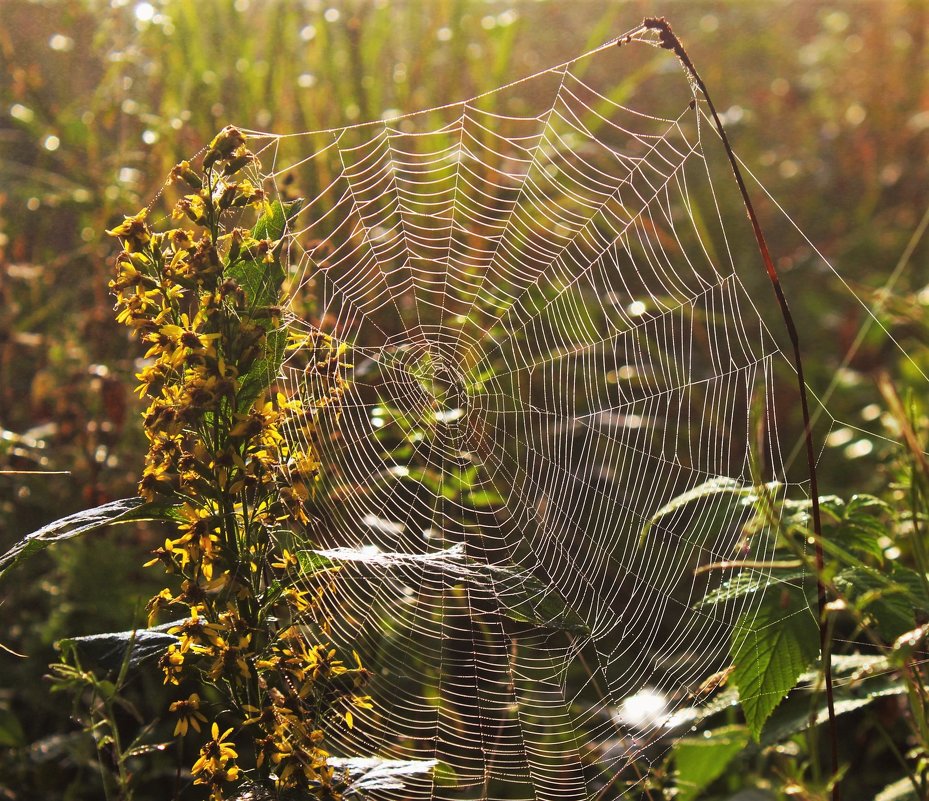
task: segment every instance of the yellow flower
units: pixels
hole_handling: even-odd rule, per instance
[[[143,283],[145,276],[139,270],[136,265],[135,260],[145,258],[135,254],[133,254],[128,251],[122,251],[116,258],[117,277],[109,283],[109,287],[116,292],[122,292],[127,289],[136,287]]]
[[[211,728],[212,739],[206,742],[200,749],[200,756],[191,768],[195,784],[205,784],[216,785],[224,781],[234,781],[238,776],[238,768],[230,763],[237,759],[238,755],[233,743],[226,740],[233,731],[231,727],[220,735],[218,725],[215,721]]]
[[[211,142],[203,161],[204,168],[208,169],[218,158],[230,156],[246,144],[246,136],[234,126],[225,126],[214,138]]]
[[[215,535],[218,529],[219,523],[217,516],[211,509],[186,503],[181,506],[179,513],[185,522],[179,524],[178,529],[183,535],[185,541],[207,538],[216,539]],[[207,546],[211,551],[213,546]]]
[[[161,611],[165,609],[176,600],[169,589],[164,588],[145,605],[148,613],[148,623],[149,627],[153,626],[158,615]],[[151,560],[144,565],[147,567],[161,560],[160,554],[155,559]]]
[[[135,328],[139,328],[150,324],[153,317],[152,312],[161,308],[161,293],[158,289],[144,290],[141,286],[137,286],[133,294],[121,296],[118,305],[119,311],[117,315],[117,322]]]
[[[306,598],[307,593],[292,587],[288,587],[281,592],[281,600],[285,603],[298,615],[307,611],[312,606],[312,602]]]
[[[185,160],[175,166],[171,171],[170,180],[176,182],[182,180],[194,189],[198,189],[202,188],[202,180],[191,167],[189,162]]]
[[[125,217],[123,222],[115,228],[107,231],[108,235],[119,238],[124,241],[128,251],[140,249],[151,240],[151,232],[146,223],[147,209],[143,209],[137,215]]]
[[[207,206],[203,197],[198,194],[191,194],[183,197],[177,202],[172,213],[173,218],[178,219],[186,215],[193,222],[199,224],[205,224],[207,221]]]
[[[182,653],[192,650],[197,650],[197,646],[202,646],[210,637],[210,624],[200,616],[200,606],[193,603],[190,607],[190,617],[179,624],[168,629],[168,633],[179,637],[180,641],[177,647]]]
[[[212,765],[224,765],[231,759],[235,759],[238,755],[232,743],[226,742],[227,737],[234,731],[231,727],[226,730],[220,736],[218,728],[218,724],[214,721],[211,727],[211,735],[213,739],[204,745],[201,749],[202,759],[197,761]]]
[[[299,568],[299,563],[297,557],[285,548],[279,558],[271,563],[271,566],[283,570],[290,571],[290,570]]]
[[[189,726],[197,732],[201,731],[200,722],[206,722],[207,718],[200,712],[200,699],[198,693],[193,693],[185,700],[175,701],[169,705],[169,710],[178,716],[178,720],[174,730],[174,736],[186,736]]]
[[[178,685],[183,668],[184,662],[184,653],[176,646],[172,644],[168,646],[167,650],[160,660],[160,665],[165,675],[164,683]]]
[[[243,678],[247,678],[252,674],[247,657],[251,653],[247,650],[250,642],[250,634],[240,638],[237,646],[231,645],[222,638],[218,636],[214,648],[214,658],[209,670],[210,679],[217,680],[236,671]]]
[[[188,355],[203,351],[211,355],[214,351],[213,341],[221,337],[220,333],[205,333],[200,330],[205,321],[199,314],[191,321],[186,313],[181,315],[179,323],[168,323],[161,326],[157,331],[144,335],[143,340],[152,343],[144,358],[157,358],[165,361],[175,368],[180,367]]]
[[[163,362],[158,361],[147,364],[135,377],[142,383],[135,389],[140,398],[152,391],[154,385],[167,380],[170,374],[170,367]]]

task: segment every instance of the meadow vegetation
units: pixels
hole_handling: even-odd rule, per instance
[[[647,798],[828,798],[833,786],[817,626],[799,615],[788,625],[764,625],[816,602],[801,590],[822,578],[831,595],[826,628],[834,657],[844,798],[888,800],[929,796],[929,692],[925,676],[929,607],[929,473],[924,373],[929,373],[929,245],[923,240],[929,171],[929,6],[920,0],[743,4],[734,2],[508,3],[447,0],[288,2],[281,0],[119,2],[9,0],[0,36],[0,470],[0,552],[53,520],[93,507],[107,507],[104,517],[75,522],[95,529],[93,536],[57,543],[4,576],[0,665],[0,790],[6,798],[110,798],[235,797],[247,776],[276,791],[336,798],[349,784],[325,765],[325,725],[352,725],[352,709],[365,708],[368,669],[357,655],[326,647],[327,621],[316,609],[334,567],[302,554],[287,521],[304,521],[318,462],[309,410],[272,382],[283,355],[310,349],[317,364],[339,359],[324,338],[280,334],[280,248],[291,206],[262,194],[240,126],[281,133],[332,128],[469,97],[573,56],[657,13],[670,18],[720,107],[737,153],[790,215],[784,216],[751,184],[802,337],[810,387],[829,404],[816,425],[828,564],[821,574],[808,554],[809,506],[765,495],[731,498],[749,511],[745,530],[776,529],[775,578],[761,586],[735,580],[704,599],[706,608],[758,593],[761,615],[733,636],[734,674],[718,675],[695,736],[682,737],[637,788]],[[760,650],[783,655],[771,666],[740,657]],[[159,654],[155,670],[135,673],[139,654]],[[292,452],[281,430],[299,431],[307,450]],[[174,690],[191,675],[201,684],[181,698]],[[835,265],[844,282],[823,267],[811,242]],[[121,640],[86,640],[106,632],[125,632]],[[236,750],[244,726],[254,749]],[[319,406],[339,397],[335,378]],[[197,745],[164,747],[189,733]],[[770,293],[761,274],[753,285],[765,299]],[[146,643],[132,632],[151,626]],[[788,408],[784,425],[800,425]]]

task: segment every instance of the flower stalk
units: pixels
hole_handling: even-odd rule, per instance
[[[240,131],[227,127],[210,143],[199,169],[184,161],[172,171],[172,181],[187,187],[172,212],[173,229],[154,231],[144,210],[110,231],[123,245],[110,286],[116,296],[116,316],[147,347],[137,393],[149,401],[143,422],[149,446],[138,491],[145,499],[171,503],[174,527],[147,565],[161,565],[173,581],[148,603],[150,626],[166,615],[179,619],[168,631],[177,638],[160,659],[165,684],[178,687],[179,699],[171,704],[177,738],[201,735],[201,723],[210,733],[191,768],[194,784],[203,786],[214,801],[231,797],[243,783],[258,784],[273,792],[300,791],[304,797],[340,798],[346,782],[327,765],[326,729],[334,725],[353,726],[352,709],[372,707],[363,690],[369,675],[355,654],[355,666],[347,667],[327,639],[330,628],[319,603],[334,587],[334,571],[305,572],[291,548],[303,541],[320,464],[315,445],[317,412],[336,402],[346,386],[340,350],[323,333],[289,334],[282,309],[285,272],[280,259],[288,241],[288,223],[299,208],[270,198],[246,175],[257,162]],[[287,354],[307,350],[315,363],[335,364],[319,397],[307,400],[287,395],[274,381]],[[204,714],[209,708],[223,710],[211,720]]]

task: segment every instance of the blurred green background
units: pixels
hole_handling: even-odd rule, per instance
[[[782,214],[751,185],[805,343],[811,385],[819,395],[838,385],[820,435],[824,490],[872,489],[890,479],[879,467],[892,454],[873,380],[885,369],[902,389],[925,394],[929,247],[919,239],[889,294],[884,289],[929,203],[929,2],[914,0],[858,2],[675,2],[671,0],[498,2],[471,0],[206,0],[0,2],[0,469],[70,472],[56,476],[0,475],[0,549],[59,515],[133,493],[144,452],[133,377],[136,348],[114,322],[107,287],[114,248],[103,231],[153,199],[174,162],[195,155],[226,123],[278,133],[322,129],[461,100],[568,59],[633,27],[645,16],[666,15],[683,40],[724,116],[736,151],[843,278],[838,280]],[[0,642],[26,658],[0,651],[0,746],[14,746],[3,756],[0,794],[7,798],[57,797],[80,773],[81,746],[68,738],[67,711],[40,680],[58,637],[131,627],[160,582],[140,568],[158,532],[124,531],[52,550],[11,576],[4,588]],[[899,345],[873,326],[847,359],[867,316],[858,298],[875,312]],[[774,302],[761,281],[759,303]]]

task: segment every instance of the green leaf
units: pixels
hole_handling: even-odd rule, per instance
[[[226,274],[233,278],[245,292],[246,297],[253,308],[275,305],[279,302],[281,287],[285,274],[280,258],[282,242],[289,224],[299,212],[303,201],[297,200],[285,204],[278,200],[266,204],[264,212],[249,234],[255,240],[270,240],[277,244],[272,251],[273,259],[269,263],[258,260],[240,259],[229,265]]]
[[[278,601],[282,594],[285,587],[284,583],[276,579],[270,584],[260,596],[261,612],[265,612]]]
[[[929,600],[923,579],[914,571],[893,563],[889,573],[862,565],[842,571],[835,578],[836,588],[861,610],[866,612],[874,618],[877,629],[889,642],[916,627],[916,612],[929,613]]]
[[[281,329],[267,332],[265,343],[265,354],[256,360],[243,378],[239,395],[239,402],[244,407],[248,407],[266,389],[275,381],[279,374],[283,362],[287,338],[286,332]]]
[[[0,576],[4,575],[11,567],[43,550],[53,543],[73,538],[111,525],[150,520],[169,520],[176,519],[176,509],[168,504],[146,502],[140,498],[129,498],[112,502],[59,519],[28,535],[0,557]]]
[[[749,731],[743,726],[730,726],[707,732],[703,736],[683,738],[674,747],[674,759],[677,772],[677,794],[675,798],[679,801],[689,801],[697,796],[716,779],[722,775],[733,758],[746,747],[749,740]]]
[[[302,199],[286,203],[276,200],[265,205],[265,211],[249,234],[256,240],[268,239],[277,243],[271,252],[272,258],[270,262],[243,259],[230,264],[225,273],[235,280],[244,291],[252,310],[276,306],[280,301],[285,271],[281,261],[281,252],[285,235],[289,224],[302,207]],[[284,329],[273,329],[270,319],[264,326],[266,333],[265,351],[262,357],[258,358],[242,378],[239,399],[241,406],[247,406],[272,384],[278,375],[284,358],[287,336]]]
[[[295,553],[301,573],[308,574],[313,574],[332,569],[336,564],[335,560],[315,551],[307,550],[300,550]]]
[[[854,495],[847,502],[839,496],[820,496],[820,510],[827,527],[822,545],[828,555],[848,565],[860,565],[863,557],[870,556],[883,561],[883,549],[879,544],[879,539],[887,533],[885,519],[890,507],[881,500],[869,495]],[[807,500],[785,502],[783,522],[787,528],[809,531],[812,527],[811,516],[812,501]]]
[[[740,704],[753,737],[758,740],[765,722],[780,702],[795,685],[799,677],[819,653],[819,638],[818,627],[807,606],[805,597],[801,593],[789,592],[783,594],[783,598],[767,598],[757,611],[744,614],[739,620],[733,632],[731,648],[734,665],[732,678],[739,691]],[[782,607],[781,600],[786,600],[787,604]]]
[[[313,551],[301,550],[295,553],[298,565],[298,570],[284,581],[278,579],[272,582],[261,595],[261,611],[268,611],[280,598],[285,588],[314,575],[339,569],[335,561]]]
[[[887,534],[886,517],[890,510],[886,503],[875,497],[866,495],[855,495],[846,504],[841,524],[838,528],[837,537],[845,546],[862,555],[871,555],[881,562],[884,557],[884,550],[878,541]]]
[[[437,760],[432,772],[432,774],[435,786],[448,788],[458,786],[460,780],[455,769],[449,763],[439,760]]]
[[[651,530],[690,505],[701,504],[704,510],[687,513],[688,527],[686,541],[698,543],[715,534],[719,533],[755,505],[762,491],[760,487],[749,485],[731,478],[721,476],[709,480],[674,498],[652,515],[640,531],[640,545],[647,537]],[[768,494],[775,494],[781,485],[777,482],[770,482],[763,488]]]
[[[870,681],[872,677],[891,673],[894,669],[888,656],[868,654],[832,654],[831,659],[833,681],[837,682],[844,679],[850,680],[853,685],[863,680]],[[811,670],[800,676],[799,683],[816,684],[822,681],[822,675],[820,670]]]
[[[816,726],[828,721],[829,713],[824,694],[820,693],[817,698],[817,703],[814,718],[809,696],[805,694],[790,699],[776,710],[765,724],[759,743],[764,747],[777,744],[798,733],[807,729],[812,721]],[[889,681],[872,683],[871,688],[858,696],[839,696],[833,701],[836,718],[865,707],[884,697],[906,694],[907,690],[905,683],[899,677]]]
[[[184,621],[176,620],[153,628],[68,638],[59,641],[59,646],[64,654],[73,653],[84,667],[99,667],[105,670],[119,670],[126,660],[128,650],[128,668],[134,669],[151,659],[161,655],[169,645],[179,642],[177,637],[167,633],[168,629],[179,625]]]
[[[479,490],[481,491],[467,492],[465,495],[465,501],[468,506],[472,508],[487,508],[500,505],[503,501],[502,496],[495,491],[489,490]]]
[[[500,607],[500,613],[513,620],[535,626],[581,634],[588,634],[590,630],[583,618],[569,606],[562,596],[554,589],[547,586],[534,576],[516,567],[487,565],[495,594]]]
[[[707,593],[697,605],[697,608],[727,602],[745,596],[760,592],[764,592],[784,585],[801,587],[805,581],[811,579],[811,574],[804,568],[786,570],[778,570],[766,573],[758,569],[744,570],[735,575],[732,579],[724,582],[717,588]]]
[[[863,654],[832,655],[832,670],[834,686],[834,704],[836,716],[840,716],[867,706],[880,698],[907,693],[907,685],[898,672],[894,670],[887,656]],[[797,681],[797,687],[803,686],[807,692],[793,694],[775,710],[765,724],[759,743],[765,747],[779,743],[808,728],[812,720],[815,726],[827,722],[829,716],[826,697],[821,690],[823,681],[822,670],[813,669],[802,674]],[[810,696],[809,689],[814,689],[814,695]],[[811,706],[815,702],[815,716]]]

